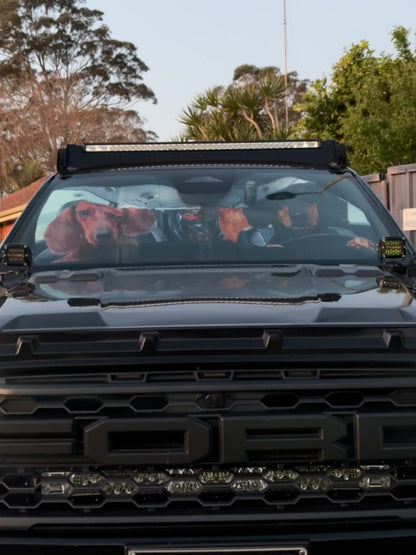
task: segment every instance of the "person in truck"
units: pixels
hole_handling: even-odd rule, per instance
[[[313,192],[309,183],[302,183],[274,193],[267,194],[257,205],[264,213],[268,214],[269,223],[262,227],[249,224],[250,214],[250,209],[246,210],[242,208],[219,208],[219,225],[225,239],[243,246],[292,247],[296,248],[296,243],[313,238],[322,238],[323,242],[331,236],[343,236],[345,240],[345,246],[356,249],[375,249],[375,245],[372,240],[365,237],[358,236],[342,222],[331,222],[330,218],[332,205],[330,195],[323,197],[321,192]]]

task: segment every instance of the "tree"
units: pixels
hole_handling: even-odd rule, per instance
[[[303,137],[335,138],[346,143],[351,164],[361,174],[385,172],[388,166],[416,162],[416,55],[412,51],[409,39],[409,31],[402,27],[397,27],[391,32],[396,54],[375,56],[374,52],[366,41],[353,45],[333,67],[332,80],[321,79],[314,82],[298,107],[303,115],[296,129],[297,133]]]
[[[144,84],[142,75],[149,69],[138,56],[134,44],[111,39],[109,28],[102,24],[102,12],[85,8],[85,0],[3,0],[0,4],[0,82],[5,94],[0,90],[1,112],[6,115],[7,124],[0,128],[0,159],[8,159],[12,163],[23,164],[28,160],[35,160],[44,168],[51,169],[55,162],[57,148],[69,142],[74,142],[81,137],[97,141],[112,137],[112,125],[116,124],[115,134],[119,136],[121,118],[128,127],[127,133],[143,141],[148,138],[148,134],[143,128],[141,118],[130,109],[126,118],[121,112],[138,100],[156,101],[153,91]],[[35,132],[34,140],[28,142],[28,131]],[[105,122],[105,128],[97,126],[93,121]],[[21,133],[14,136],[16,125]],[[22,140],[13,142],[13,136]],[[14,131],[9,127],[14,121]],[[97,129],[103,129],[97,137]],[[0,168],[4,172],[4,162]],[[150,131],[150,138],[155,136]]]
[[[0,195],[11,192],[30,183],[43,175],[44,171],[39,161],[38,145],[42,144],[42,131],[31,114],[30,105],[23,114],[22,110],[25,103],[22,99],[24,94],[23,87],[12,86],[0,79],[0,182],[1,188]]]
[[[288,74],[288,83],[287,94],[289,106],[289,126],[285,122],[285,98],[286,90],[285,79],[277,67],[269,67],[259,68],[253,65],[244,64],[235,69],[232,83],[226,87],[218,86],[207,90],[195,98],[188,107],[182,111],[179,120],[186,128],[181,137],[182,140],[213,140],[226,141],[278,139],[287,138],[290,129],[299,118],[299,114],[293,110],[293,105],[298,102],[307,85],[307,81],[299,81],[295,72]]]

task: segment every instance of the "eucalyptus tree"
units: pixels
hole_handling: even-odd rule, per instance
[[[85,7],[85,0],[0,0],[0,81],[4,87],[18,92],[12,101],[4,101],[3,110],[13,109],[16,115],[21,114],[22,128],[28,125],[22,121],[29,117],[33,127],[42,131],[40,140],[36,135],[36,144],[27,149],[26,156],[39,155],[39,162],[46,167],[53,165],[58,147],[81,136],[88,137],[91,130],[97,131],[97,126],[87,127],[98,112],[101,118],[104,110],[109,111],[108,128],[92,138],[100,141],[100,135],[109,135],[115,110],[130,109],[135,102],[143,100],[157,102],[154,93],[144,82],[143,75],[148,69],[147,65],[140,59],[134,44],[112,38],[110,31],[103,23],[103,12]],[[147,135],[137,114],[133,126],[141,140],[146,140]],[[130,124],[135,119],[130,111]]]

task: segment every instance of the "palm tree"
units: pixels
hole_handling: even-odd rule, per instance
[[[211,88],[195,98],[189,106],[183,110],[179,117],[179,121],[185,125],[185,130],[179,139],[203,141],[211,140],[219,141],[287,139],[291,128],[286,125],[285,119],[280,116],[284,113],[285,80],[276,67],[268,67],[260,69],[251,65],[244,65],[237,68],[234,73],[234,80],[227,88],[219,87]],[[293,73],[289,82],[292,88],[291,95],[295,97],[295,89],[300,85]]]

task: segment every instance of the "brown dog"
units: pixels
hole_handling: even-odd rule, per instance
[[[85,201],[81,201],[76,204],[62,211],[47,227],[44,236],[47,246],[54,255],[63,255],[58,261],[79,261],[86,262],[97,257],[107,259],[114,247],[123,245],[134,244],[134,237],[148,233],[153,225],[155,220],[153,212],[147,209],[125,208],[119,209],[109,206]]]

